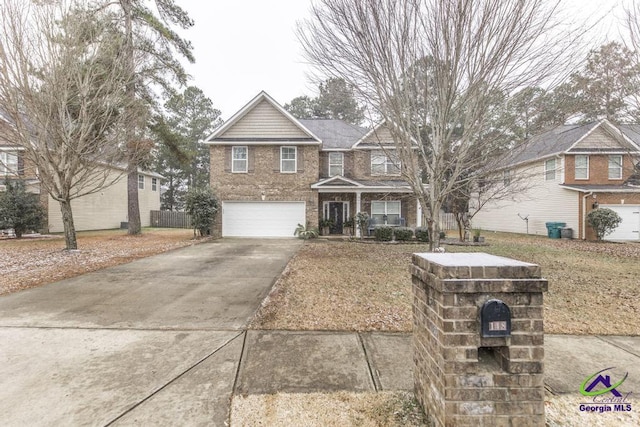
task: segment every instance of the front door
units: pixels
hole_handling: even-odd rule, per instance
[[[330,234],[343,234],[344,206],[344,202],[329,202],[329,219],[333,220],[332,226],[330,229]]]

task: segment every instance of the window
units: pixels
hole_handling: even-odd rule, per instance
[[[399,161],[396,160],[382,151],[373,151],[371,154],[371,175],[400,175]]]
[[[237,173],[246,173],[248,170],[248,147],[244,146],[233,146],[232,149],[232,172]]]
[[[545,180],[555,180],[556,178],[556,159],[555,158],[551,159],[550,159],[545,162]]]
[[[401,205],[400,201],[371,201],[371,216],[374,220],[376,224],[400,225]]]
[[[589,179],[589,156],[585,155],[575,155],[575,180]]]
[[[143,190],[144,190],[145,184],[144,176],[142,175],[138,175],[138,189]]]
[[[296,147],[287,147],[285,146],[281,148],[280,165],[281,163],[280,169],[282,173],[295,173],[297,169],[297,152]]]
[[[503,171],[503,183],[505,187],[509,186],[511,183],[511,172],[510,170],[507,170]]]
[[[333,176],[340,175],[340,176],[344,175],[344,157],[342,152],[329,152],[329,170],[328,172],[330,177]]]
[[[152,178],[152,182],[151,187],[152,185],[152,191],[157,191],[157,178]]]
[[[10,174],[18,174],[18,157],[17,152],[0,151],[0,173],[5,175]]]
[[[608,178],[611,180],[622,179],[622,155],[610,155],[608,162]]]

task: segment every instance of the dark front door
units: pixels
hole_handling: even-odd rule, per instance
[[[329,219],[333,220],[333,224],[330,230],[330,234],[343,234],[343,220],[344,216],[343,212],[344,206],[343,202],[329,202]]]

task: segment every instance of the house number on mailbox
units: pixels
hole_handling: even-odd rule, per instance
[[[501,300],[494,299],[484,302],[481,311],[481,315],[482,337],[501,337],[510,336],[511,328],[511,315],[509,307]]]

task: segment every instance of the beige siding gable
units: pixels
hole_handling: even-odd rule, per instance
[[[370,133],[360,144],[372,144],[393,145],[394,141],[391,133],[388,128],[384,127],[378,127],[375,131]]]
[[[622,144],[601,126],[595,129],[583,139],[576,144],[572,149],[595,149],[593,150],[602,149],[613,149],[628,150],[629,147]]]
[[[302,130],[292,121],[278,110],[266,100],[262,100],[249,111],[226,131],[215,138],[281,138],[285,139],[290,138],[309,138],[309,135]]]

